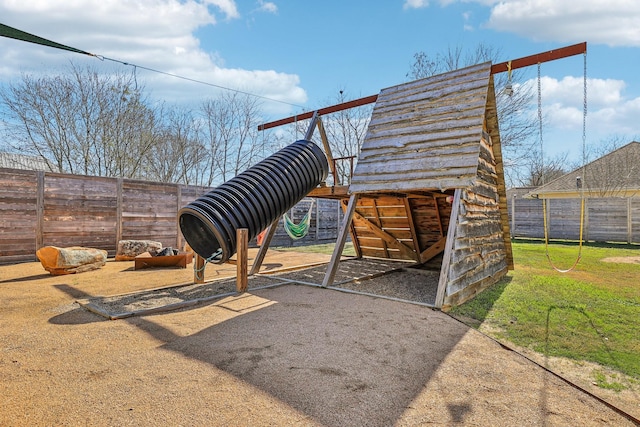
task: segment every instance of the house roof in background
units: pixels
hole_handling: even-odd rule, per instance
[[[41,171],[51,171],[45,160],[40,157],[24,155],[15,153],[0,152],[0,168],[6,168]]]
[[[545,197],[562,194],[582,194],[577,185],[577,179],[581,180],[585,196],[596,197],[612,197],[627,196],[631,193],[640,193],[640,142],[633,141],[583,166],[531,191],[526,197]]]

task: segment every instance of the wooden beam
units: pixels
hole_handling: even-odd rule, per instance
[[[435,243],[420,253],[420,258],[419,263],[423,264],[430,260],[444,251],[446,243],[446,237],[443,236]]]
[[[409,224],[411,234],[416,254],[419,254],[421,250],[420,245],[419,237],[416,228],[410,201],[406,196],[403,200],[405,207]]]
[[[314,131],[316,127],[316,124],[319,118],[318,112],[314,111],[312,114],[311,121],[305,134],[304,139],[308,141],[310,141],[313,135]]]
[[[506,72],[509,70],[509,63],[511,63],[511,70],[560,59],[575,55],[582,54],[587,52],[587,42],[583,42],[578,44],[573,45],[532,55],[501,63],[492,65],[491,70],[491,74]]]
[[[248,288],[248,229],[244,228],[236,229],[237,251],[237,265],[236,286],[237,292],[242,293],[246,292]]]
[[[312,190],[307,196],[317,198],[338,199],[349,198],[348,190],[348,186],[326,186],[324,187],[317,187]]]
[[[319,115],[323,115],[344,110],[347,109],[365,105],[375,102],[378,96],[377,94],[350,101],[319,109],[317,111]],[[258,126],[258,130],[261,131],[297,121],[312,118],[314,111],[310,111],[283,119],[263,124]]]
[[[587,52],[587,46],[586,42],[585,42],[529,56],[493,65],[491,68],[491,74],[494,74],[508,71],[508,65],[511,61],[511,70],[567,57]],[[365,97],[327,107],[317,110],[319,115],[323,115],[369,104],[377,101],[378,95],[372,95]],[[312,110],[311,111],[263,124],[258,126],[258,130],[261,131],[291,123],[300,120],[308,119],[312,117],[314,113]]]
[[[349,229],[350,234],[354,248],[355,253],[357,258],[362,258],[362,249],[361,251],[359,240],[358,241],[356,230],[352,220]],[[341,200],[341,206],[344,214],[346,215],[348,208],[348,204],[347,206],[348,200]]]
[[[339,232],[330,263],[329,264],[323,280],[322,285],[324,287],[330,286],[333,282],[338,269],[339,263],[346,240],[347,234],[349,230],[359,195],[353,194],[350,198]]]
[[[438,308],[442,308],[444,301],[449,274],[448,273],[455,239],[457,222],[459,211],[459,206],[461,202],[462,189],[456,189],[454,193],[454,199],[452,203],[452,208],[446,240],[442,264],[435,301],[435,306]]]
[[[441,237],[444,236],[444,232],[441,217],[439,210],[438,199],[437,199],[434,194],[433,199],[433,200],[435,207],[435,211],[438,222],[440,235]]]
[[[337,175],[335,165],[333,158],[332,152],[324,126],[322,121],[319,116],[317,122],[317,127],[320,134],[321,140],[322,141],[329,167],[330,167],[332,176],[333,176],[334,180],[333,186],[336,186],[338,184],[337,179]]]
[[[259,270],[265,257],[271,241],[274,235],[278,225],[280,218],[278,218],[270,224],[268,228],[257,255],[254,261],[251,269],[248,275],[253,275],[259,272]]]
[[[379,215],[377,204],[377,199],[372,199],[374,215],[377,223],[376,226],[380,229],[382,228],[382,224]],[[384,253],[386,258],[389,258],[389,253],[387,244],[385,240],[384,239],[382,240]],[[357,215],[357,210],[356,213]]]
[[[379,237],[387,244],[391,247],[400,251],[405,255],[413,260],[418,261],[418,254],[410,248],[382,229],[369,221],[368,219],[361,215],[356,211],[354,211],[354,216],[360,221],[371,231]]]

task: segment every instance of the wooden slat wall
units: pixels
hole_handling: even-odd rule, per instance
[[[0,264],[30,261],[36,261],[35,252],[39,247],[51,245],[64,247],[75,246],[92,247],[107,250],[111,256],[115,255],[118,239],[144,239],[160,241],[165,246],[183,248],[184,239],[178,229],[177,214],[179,209],[209,191],[207,187],[168,184],[121,179],[71,175],[0,168]],[[316,199],[312,215],[312,227],[308,236],[293,243],[280,224],[280,244],[285,246],[332,242],[336,239],[339,221],[342,215],[338,200]],[[292,210],[293,218],[298,221],[308,209],[310,199],[304,199]]]
[[[630,225],[630,238],[629,242],[640,243],[640,198],[634,198],[629,200],[628,216],[629,214],[628,222]]]
[[[596,241],[606,241],[625,242],[628,238],[628,226],[627,221],[628,215],[628,199],[618,198],[611,198],[609,199],[589,199],[585,200],[586,204],[585,210],[588,217],[589,227],[588,239]],[[569,237],[579,232],[579,210],[569,209],[569,216],[573,210],[578,213],[577,216],[566,218],[559,220],[568,223],[573,223],[573,229],[576,230],[573,234],[567,233]],[[571,205],[579,205],[580,200],[570,200]],[[554,218],[551,217],[550,227],[554,226]],[[598,224],[597,228],[592,227],[593,224]],[[550,201],[557,204],[557,200]]]
[[[478,142],[482,134],[491,64],[487,63],[385,89],[378,97],[350,186],[350,193],[364,193],[419,190],[424,189],[462,188],[471,185],[476,176],[478,152]]]
[[[410,248],[414,248],[409,221],[403,198],[391,196],[380,196],[375,198],[361,197],[356,206],[356,211],[358,215],[354,215],[353,224],[355,228],[357,237],[363,256],[397,259],[409,259],[406,252],[390,244],[371,230],[363,219],[367,220],[395,239]]]
[[[445,235],[448,227],[451,213],[451,205],[445,201],[444,197],[436,198],[414,198],[410,199],[410,204],[413,215],[419,242],[419,247],[424,250],[437,242],[441,236]],[[441,226],[438,224],[441,220]]]
[[[482,138],[477,181],[474,186],[462,192],[461,204],[456,226],[455,237],[449,267],[446,294],[444,302],[445,306],[460,304],[506,274],[508,263],[503,234],[499,203],[498,184],[494,157],[488,141]]]
[[[0,231],[0,259],[10,262],[20,261],[25,253],[35,254],[36,248],[36,230],[38,221],[37,204],[37,172],[12,169],[0,169],[0,215],[2,227]]]
[[[178,192],[178,186],[173,184],[163,184],[159,183],[151,185],[147,182],[128,180],[123,180],[122,187],[122,240],[144,240],[153,235],[153,240],[161,242],[164,247],[173,247],[177,246],[176,236],[178,235],[177,222],[177,216],[178,206],[177,202]]]
[[[613,242],[640,243],[640,198],[585,198],[585,209],[584,240],[600,242]],[[510,198],[509,203],[509,213],[512,232],[514,238],[544,238],[542,200],[534,199]],[[555,239],[579,240],[580,223],[580,199],[552,199],[548,201],[549,239]],[[515,202],[515,222],[513,216],[513,206]]]
[[[117,219],[117,207],[116,200],[117,194],[116,181],[112,179],[95,177],[88,179],[84,176],[46,173],[44,183],[44,208],[42,236],[42,245],[67,247],[72,246],[86,246],[105,249],[114,252],[116,243],[114,237]]]

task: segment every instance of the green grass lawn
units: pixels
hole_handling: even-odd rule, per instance
[[[533,350],[546,356],[558,356],[580,361],[589,361],[611,368],[627,376],[637,385],[640,380],[640,263],[603,262],[602,259],[613,257],[640,257],[640,247],[620,245],[588,245],[583,248],[581,260],[576,269],[568,273],[558,273],[550,267],[545,255],[544,243],[515,241],[513,245],[515,269],[499,282],[468,302],[451,310],[450,314],[467,320],[473,326],[489,333],[499,340]],[[570,268],[578,253],[578,245],[568,244],[550,244],[549,252],[554,264],[561,268]],[[602,387],[616,389],[625,386],[599,378],[596,372],[594,380]]]

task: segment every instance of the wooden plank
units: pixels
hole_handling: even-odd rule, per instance
[[[353,216],[359,220],[363,224],[371,231],[379,237],[386,242],[387,245],[402,252],[407,258],[418,261],[418,256],[412,249],[396,239],[396,238],[378,227],[365,218],[360,215],[355,210]]]
[[[43,238],[44,232],[44,221],[45,199],[45,176],[44,172],[40,171],[37,174],[37,190],[36,213],[36,230],[35,235],[36,239],[36,251],[44,246],[44,242]]]
[[[248,237],[249,231],[245,228],[236,229],[237,251],[236,286],[237,292],[242,293],[246,292],[248,287]]]
[[[356,232],[355,225],[352,218],[350,222],[349,231],[356,255],[357,258],[361,258],[362,256],[359,243]],[[348,211],[348,205],[345,200],[341,200],[341,205],[343,210],[343,214],[346,215]],[[356,204],[357,206],[357,201]]]
[[[631,198],[627,198],[627,243],[631,244],[633,241],[633,230],[632,213],[632,209]]]
[[[456,229],[462,190],[457,188],[454,193],[454,197],[447,235],[446,238],[445,247],[441,269],[435,301],[435,306],[438,308],[442,308],[446,292],[446,288],[449,278],[449,268],[455,239]]]
[[[382,228],[382,223],[381,225],[379,213],[377,206],[377,199],[372,199],[373,204],[373,208],[375,223],[379,228]],[[384,250],[386,257],[388,257],[388,248],[385,240],[381,240]]]
[[[329,264],[321,285],[324,287],[330,286],[333,282],[338,269],[339,263],[346,240],[347,234],[351,228],[351,224],[358,199],[358,195],[355,194],[350,197],[341,226],[339,235],[335,245],[331,260]]]
[[[434,195],[433,199],[438,226],[440,233],[441,236],[444,236],[444,233],[443,226],[439,210],[438,203],[438,199]]]
[[[204,275],[205,277],[205,270],[206,264],[205,259],[201,257],[201,256],[194,252],[195,259],[194,262],[194,284],[201,284],[205,282]]]
[[[489,134],[483,138],[482,142],[489,145],[495,161],[495,167],[497,179],[497,186],[498,198],[501,220],[503,239],[505,247],[508,267],[509,271],[514,269],[514,261],[511,243],[511,233],[508,215],[509,215],[507,204],[506,186],[504,176],[504,167],[499,130],[496,101],[495,96],[494,80],[491,76],[489,83],[489,93],[487,101],[487,107],[485,123]]]
[[[319,198],[337,199],[341,199],[349,196],[348,190],[349,186],[326,186],[324,187],[317,187],[312,190],[308,195],[308,197]]]
[[[420,253],[419,261],[421,264],[425,263],[430,260],[444,251],[446,243],[446,237],[442,237],[434,244]]]
[[[334,179],[334,186],[338,184],[336,181],[337,174],[334,161],[332,152],[329,141],[322,121],[320,117],[318,117],[317,122],[317,127],[320,134],[324,149],[325,153],[332,176]]]
[[[511,70],[513,70],[533,65],[540,63],[547,62],[572,56],[587,53],[587,43],[585,42],[576,44],[540,53],[493,65],[491,69],[491,73],[494,74],[508,71],[510,63]]]
[[[123,215],[122,209],[123,201],[123,179],[120,177],[118,177],[116,183],[116,246],[122,240],[123,230],[122,231]]]

